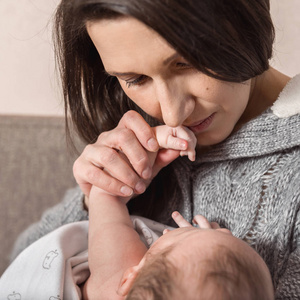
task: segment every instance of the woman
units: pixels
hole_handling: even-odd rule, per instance
[[[39,237],[63,224],[87,218],[89,190],[95,185],[115,195],[136,195],[129,205],[131,212],[171,225],[169,211],[179,210],[189,222],[195,214],[205,215],[210,222],[217,222],[232,231],[233,235],[248,242],[262,257],[270,269],[277,299],[300,298],[300,250],[299,213],[300,193],[298,188],[300,180],[300,79],[287,77],[269,66],[274,36],[268,0],[193,1],[147,0],[96,0],[62,0],[56,15],[57,50],[63,83],[66,108],[80,136],[89,144],[74,165],[74,175],[85,197],[83,209],[82,194],[77,190],[70,192],[63,203],[45,213],[40,223],[33,226],[19,238],[15,253]],[[192,164],[183,158],[178,158],[179,152],[159,149],[150,126],[163,123],[172,127],[183,125],[193,131],[197,139],[197,159]],[[129,160],[122,160],[121,153]]]

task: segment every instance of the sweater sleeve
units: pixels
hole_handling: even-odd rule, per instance
[[[31,244],[40,238],[57,228],[63,225],[74,222],[86,220],[88,219],[88,212],[84,209],[83,200],[83,195],[79,187],[75,187],[77,188],[69,189],[66,193],[63,200],[52,208],[50,208],[44,212],[40,220],[36,223],[31,224],[24,232],[20,234],[15,243],[12,252],[10,256],[11,261],[15,259],[18,254]]]
[[[294,229],[293,243],[292,250],[288,258],[284,272],[280,277],[275,293],[275,300],[291,299],[295,300],[300,298],[300,211],[298,211],[298,214]]]

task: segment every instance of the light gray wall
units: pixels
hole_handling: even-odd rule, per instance
[[[300,16],[299,18],[300,10],[300,0],[271,0],[271,12],[276,32],[276,36],[274,48],[274,53],[272,61],[271,59],[271,64],[278,69],[289,76],[293,76],[300,73]]]
[[[54,69],[54,59],[51,32],[51,18],[59,0],[0,0],[0,91],[1,95],[0,100],[0,113],[18,114],[51,115],[62,114],[62,107],[60,94]]]
[[[44,115],[61,115],[63,110],[59,86],[55,74],[53,48],[51,37],[51,18],[59,0],[0,0],[0,89],[1,93],[0,102],[0,113]],[[271,0],[271,10],[277,33],[274,56],[271,64],[290,76],[300,73],[300,0]]]

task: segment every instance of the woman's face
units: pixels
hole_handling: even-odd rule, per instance
[[[162,37],[139,21],[130,17],[119,18],[119,19],[88,22],[87,29],[90,36],[98,51],[107,73],[118,78],[120,85],[129,98],[133,101],[148,114],[169,126],[174,127],[181,125],[186,126],[196,134],[198,145],[203,146],[216,144],[228,137],[241,117],[248,103],[251,89],[251,80],[247,81],[241,84],[224,82],[208,77],[194,68],[169,45]]]

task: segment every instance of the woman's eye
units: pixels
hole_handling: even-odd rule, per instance
[[[142,75],[137,78],[133,80],[125,80],[127,88],[129,88],[134,85],[140,85],[146,80],[146,76],[144,75]]]
[[[189,68],[192,66],[190,64],[182,62],[177,62],[176,65],[176,67],[181,68]]]

